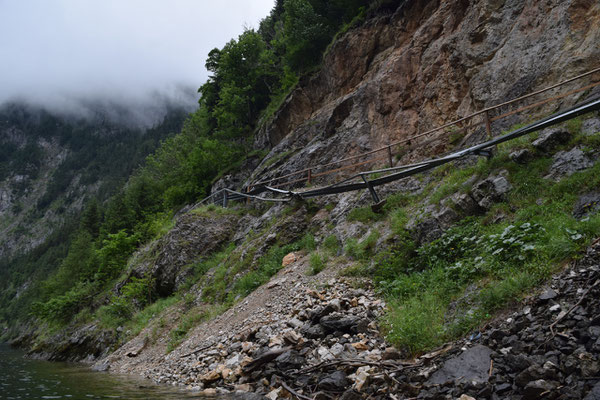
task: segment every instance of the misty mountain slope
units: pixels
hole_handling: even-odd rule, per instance
[[[102,202],[112,194],[158,145],[167,136],[180,130],[185,114],[184,110],[173,109],[157,127],[146,129],[125,127],[108,119],[97,116],[94,120],[56,115],[43,110],[20,104],[9,104],[0,109],[0,142],[2,150],[0,156],[0,226],[2,230],[0,244],[0,258],[5,258],[20,252],[29,250],[43,242],[54,229],[81,211],[85,201],[93,197]]]

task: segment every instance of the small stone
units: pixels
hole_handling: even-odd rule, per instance
[[[283,338],[287,343],[295,345],[301,343],[303,340],[302,336],[297,333],[298,332],[293,331],[289,331],[285,333],[284,332]]]
[[[329,304],[333,309],[335,311],[341,311],[342,308],[340,299],[338,298],[337,298],[330,301]]]
[[[401,354],[399,351],[392,347],[387,347],[389,348],[386,348],[382,355],[382,360],[397,360],[401,358]]]
[[[460,396],[458,400],[476,400],[476,399],[466,394],[464,394]]]
[[[596,385],[591,389],[583,400],[600,400],[600,383],[596,383]]]
[[[512,389],[512,385],[508,383],[503,383],[501,384],[496,385],[495,390],[495,391],[497,394],[501,394]]]
[[[548,300],[556,298],[558,294],[553,289],[549,289],[545,291],[537,298],[542,301],[548,301]]]
[[[282,261],[282,266],[285,267],[297,261],[298,257],[296,253],[295,252],[291,252],[285,256],[284,257]]]
[[[240,384],[234,385],[234,390],[237,392],[250,392],[252,391],[252,387],[250,384],[246,383],[244,384]]]
[[[525,386],[524,391],[523,399],[530,400],[539,399],[543,393],[549,392],[555,389],[556,385],[553,383],[541,379],[534,381],[530,382]]]
[[[242,351],[246,353],[250,351],[254,346],[255,345],[251,342],[242,342]]]
[[[228,368],[224,368],[221,372],[221,377],[224,379],[228,379],[231,374],[233,373],[232,369]]]
[[[553,158],[553,163],[550,168],[549,174],[543,178],[559,181],[563,176],[569,176],[578,171],[589,168],[594,164],[582,150],[578,148],[574,148],[569,151],[559,151]]]
[[[206,373],[199,378],[201,382],[213,382],[221,378],[221,375],[222,369],[214,369]]]
[[[213,388],[207,388],[198,393],[199,394],[203,396],[213,397],[217,395],[217,389]]]
[[[345,349],[343,345],[339,343],[335,343],[330,349],[330,353],[335,357],[338,357],[343,353]]]
[[[319,381],[318,386],[321,390],[332,391],[340,392],[345,390],[349,384],[346,374],[342,371],[336,371],[331,374],[327,375],[326,377]]]
[[[295,350],[289,350],[278,356],[275,360],[278,368],[285,371],[292,369],[299,369],[305,361],[303,357]]]
[[[279,387],[279,388],[273,390],[266,394],[265,397],[271,400],[276,400],[281,397],[279,397],[279,396],[283,389],[284,388]]]
[[[581,128],[581,133],[585,135],[589,136],[600,133],[600,118],[590,118],[584,121],[583,122]]]
[[[363,388],[368,382],[370,376],[369,372],[371,368],[367,366],[362,366],[364,367],[359,367],[355,375],[356,376],[354,382],[354,389],[355,389],[360,392]]]
[[[287,325],[295,329],[300,329],[304,324],[303,322],[296,318],[291,318],[291,319],[287,321]]]
[[[352,343],[351,345],[355,350],[360,351],[365,351],[369,349],[369,347],[366,343],[362,342],[355,342],[357,343]]]

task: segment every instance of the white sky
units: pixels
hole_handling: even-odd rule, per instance
[[[143,101],[149,94],[159,92],[174,95],[178,87],[185,86],[196,89],[208,78],[204,63],[208,53],[214,47],[222,47],[226,42],[242,33],[245,26],[257,28],[259,20],[267,16],[275,0],[65,0],[0,0],[0,103],[17,97],[45,105],[65,104],[74,98],[101,99],[129,102]]]

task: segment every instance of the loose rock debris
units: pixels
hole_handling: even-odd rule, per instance
[[[371,289],[356,289],[339,277],[331,281],[321,291],[303,286],[287,309],[281,307],[273,322],[236,332],[217,343],[197,343],[197,349],[186,354],[181,358],[165,361],[173,372],[166,375],[164,365],[146,375],[157,382],[185,385],[205,395],[259,395],[271,399],[287,398],[292,399],[458,399],[597,399],[600,387],[600,243],[595,243],[584,256],[554,278],[538,295],[530,297],[518,310],[490,323],[485,330],[412,360],[402,360],[402,354],[386,343],[379,333],[377,322],[385,309],[385,304]]]

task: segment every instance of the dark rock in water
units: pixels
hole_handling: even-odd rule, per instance
[[[318,386],[321,390],[332,391],[340,392],[345,390],[349,386],[350,382],[347,378],[346,374],[341,371],[336,371],[326,376],[318,382]]]
[[[93,367],[92,365],[92,370],[98,372],[105,372],[109,370],[110,368],[110,366],[109,362],[105,361],[105,362],[97,364],[96,363]]]
[[[536,140],[532,142],[533,146],[538,149],[545,152],[549,152],[550,151],[560,144],[567,143],[571,136],[568,131],[564,131],[566,130],[559,128],[557,129],[547,129],[542,131],[539,136]]]
[[[592,192],[594,193],[583,194],[578,200],[574,208],[573,215],[576,219],[581,219],[589,215],[600,211],[600,192]]]
[[[509,154],[509,158],[517,163],[521,164],[525,164],[526,163],[532,158],[532,154],[530,150],[526,149],[519,149],[521,150],[516,150],[512,152]]]
[[[547,301],[556,298],[558,294],[553,289],[549,289],[545,291],[537,298],[542,301]]]
[[[303,364],[305,360],[296,350],[290,350],[278,356],[275,360],[278,368],[282,370],[299,369]]]
[[[586,169],[594,165],[593,163],[588,157],[580,148],[574,148],[569,151],[562,151],[557,153],[553,158],[553,162],[549,174],[544,177],[547,179],[559,180],[565,176],[569,176],[578,171]]]
[[[554,390],[557,386],[555,383],[546,381],[541,379],[534,381],[528,383],[525,388],[523,398],[525,400],[532,400],[539,399],[542,394]]]
[[[434,373],[428,381],[432,384],[442,384],[451,381],[457,380],[461,382],[488,382],[492,350],[484,345],[477,345],[465,351],[457,357],[451,358],[444,363],[443,367]]]
[[[583,400],[600,400],[600,383],[599,381],[592,389],[592,390],[587,393]]]

